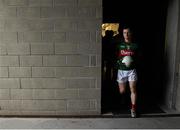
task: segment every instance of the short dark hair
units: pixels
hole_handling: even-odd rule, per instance
[[[114,31],[112,30],[106,30],[105,33],[106,36],[111,36],[111,38],[114,34]]]
[[[128,25],[124,25],[126,26],[123,26],[123,31],[125,29],[129,29],[131,33],[132,34],[133,34],[133,30],[132,26]]]
[[[132,26],[128,25],[124,25],[123,28],[124,29],[128,29],[132,30]]]

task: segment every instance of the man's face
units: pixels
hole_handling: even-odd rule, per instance
[[[131,39],[131,35],[132,37],[130,30],[131,29],[123,29],[123,35],[124,39]]]

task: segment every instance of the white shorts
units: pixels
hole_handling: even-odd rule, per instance
[[[137,81],[137,74],[136,69],[132,69],[134,70],[118,70],[117,78],[117,82],[120,83],[124,83],[128,81]]]

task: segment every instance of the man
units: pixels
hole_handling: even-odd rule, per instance
[[[102,54],[103,66],[104,72],[102,73],[105,73],[104,78],[107,82],[108,84],[110,83],[112,79],[112,75],[111,72],[112,74],[113,64],[114,66],[113,62],[116,60],[114,60],[114,56],[113,53],[115,52],[115,48],[113,42],[113,36],[114,32],[111,30],[106,30],[105,33],[106,34],[102,39],[102,50],[103,48]]]
[[[131,117],[136,117],[136,106],[137,94],[136,90],[137,76],[136,69],[137,55],[137,51],[138,47],[137,44],[133,43],[132,38],[132,33],[130,29],[130,28],[127,27],[123,29],[123,35],[124,41],[119,44],[117,50],[118,48],[118,54],[117,65],[118,69],[117,80],[119,88],[119,92],[122,94],[125,93],[126,85],[127,81],[129,84],[130,89],[131,95],[130,93],[131,103]]]

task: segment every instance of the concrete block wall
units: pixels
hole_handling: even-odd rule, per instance
[[[166,107],[167,111],[168,109],[172,109],[178,112],[180,112],[180,63],[180,34],[180,21],[179,17],[180,11],[180,4],[179,0],[171,0],[168,5],[167,16],[166,33],[166,37],[165,56],[165,71],[166,76],[164,82],[164,104],[162,104]]]
[[[102,0],[0,0],[0,115],[96,115],[101,114],[101,33],[102,11]]]

